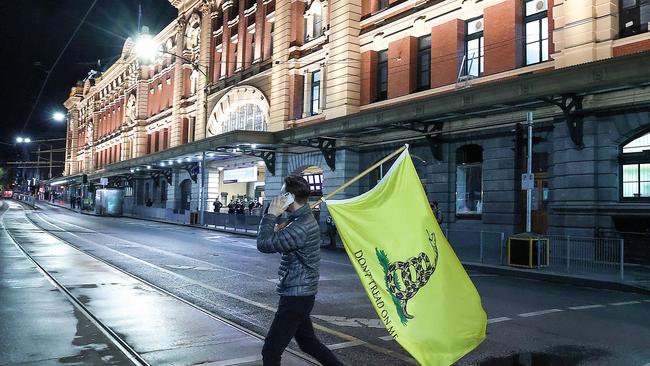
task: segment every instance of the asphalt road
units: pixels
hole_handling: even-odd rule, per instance
[[[260,334],[265,334],[270,324],[278,299],[274,292],[279,256],[259,253],[252,238],[195,228],[132,219],[98,217],[78,214],[62,208],[41,204],[41,210],[28,213],[28,217],[44,229],[77,247],[207,310]],[[470,276],[481,294],[483,305],[488,315],[488,337],[478,348],[457,363],[460,365],[635,365],[644,366],[650,362],[650,297],[637,294],[589,288],[497,275],[471,272]],[[387,333],[376,316],[344,251],[323,250],[320,288],[313,313],[318,335],[348,365],[408,365],[414,362]]]

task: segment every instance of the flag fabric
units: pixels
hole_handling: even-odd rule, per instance
[[[371,302],[390,335],[422,365],[451,365],[476,347],[484,340],[486,331],[486,314],[482,307],[479,294],[443,234],[431,210],[424,190],[407,149],[397,158],[389,171],[373,189],[357,197],[341,200],[326,200],[327,207],[335,223],[348,255]]]

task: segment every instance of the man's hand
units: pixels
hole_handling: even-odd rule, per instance
[[[268,213],[276,216],[280,216],[285,210],[284,200],[282,197],[278,196],[273,199],[270,204],[268,211]]]

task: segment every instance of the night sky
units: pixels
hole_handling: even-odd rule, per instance
[[[65,124],[51,120],[51,114],[55,111],[66,112],[62,104],[77,80],[83,80],[91,69],[104,70],[119,57],[126,38],[137,33],[139,3],[142,9],[142,24],[149,26],[152,32],[157,33],[177,17],[177,10],[166,0],[98,0],[86,20],[51,74],[42,96],[29,121],[28,117],[49,70],[92,4],[94,0],[31,0],[9,1],[1,0],[0,5],[0,33],[2,37],[2,51],[0,59],[3,75],[0,79],[2,83],[2,104],[3,116],[0,142],[13,143],[16,137],[21,135],[37,139],[65,137]],[[0,162],[15,159],[20,149],[0,143]],[[96,66],[99,59],[102,66]]]

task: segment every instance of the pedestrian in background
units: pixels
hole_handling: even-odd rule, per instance
[[[213,204],[214,210],[214,212],[218,213],[220,212],[223,205],[219,200],[218,197]]]
[[[77,208],[75,207],[76,203],[76,197],[73,195],[71,195],[70,198],[71,208],[73,209]]]
[[[297,176],[288,176],[284,181],[283,194],[273,199],[268,208],[268,213],[263,216],[260,223],[257,244],[258,250],[264,253],[282,253],[279,271],[280,276],[276,291],[280,296],[279,305],[263,346],[262,354],[264,366],[280,366],[281,356],[291,339],[295,338],[301,350],[312,356],[324,366],[343,365],[330,350],[316,338],[310,317],[318,287],[321,238],[319,225],[315,219],[307,202],[310,194],[309,185],[304,178]],[[286,210],[289,219],[280,225],[280,218]],[[292,195],[293,203],[287,204],[290,200],[286,196]]]

